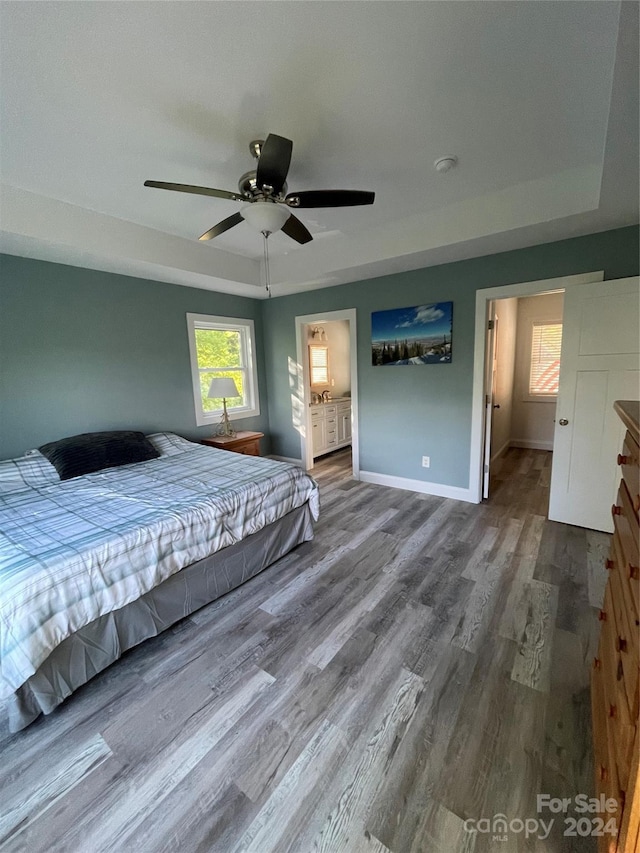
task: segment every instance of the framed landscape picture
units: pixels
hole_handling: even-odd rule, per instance
[[[452,328],[453,302],[442,302],[431,304],[376,312],[372,312],[372,366],[399,365],[416,365],[450,363],[452,358]]]

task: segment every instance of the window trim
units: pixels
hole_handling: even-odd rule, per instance
[[[529,329],[527,359],[527,369],[524,393],[522,397],[524,402],[557,403],[558,394],[531,394],[530,388],[532,361],[534,328],[538,326],[560,325],[564,334],[563,318],[554,318],[544,317],[540,318],[534,317],[529,320]]]
[[[196,329],[216,329],[238,331],[241,337],[241,346],[243,357],[246,361],[242,368],[245,372],[247,393],[247,402],[245,406],[227,407],[227,413],[231,421],[260,415],[260,409],[255,337],[255,325],[252,319],[238,318],[210,315],[186,313],[190,359],[190,365],[196,422],[199,427],[219,421],[223,410],[219,409],[205,412],[202,406],[200,386],[200,374],[204,371],[198,365],[195,333]]]

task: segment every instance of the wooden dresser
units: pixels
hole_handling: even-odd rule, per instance
[[[264,434],[260,432],[246,431],[240,431],[231,436],[216,436],[200,440],[202,444],[246,455],[260,456],[260,448],[259,443]]]
[[[600,612],[601,630],[597,657],[594,661],[592,676],[592,705],[596,790],[617,801],[617,810],[614,815],[618,829],[617,837],[606,834],[599,839],[599,850],[608,853],[637,853],[640,849],[640,783],[639,696],[640,574],[639,544],[640,524],[640,439],[639,434],[640,402],[617,401],[614,408],[627,428],[623,446],[617,460],[622,476],[616,502],[612,508],[614,533],[606,565],[608,576],[603,606]]]

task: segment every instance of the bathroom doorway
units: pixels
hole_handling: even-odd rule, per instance
[[[356,357],[357,348],[355,308],[296,317],[296,343],[299,381],[297,395],[302,415],[300,421],[301,461],[305,470],[310,470],[321,461],[324,466],[333,462],[340,467],[350,464],[352,476],[359,479],[358,428],[358,407]]]

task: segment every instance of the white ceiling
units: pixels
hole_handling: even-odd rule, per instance
[[[145,178],[236,190],[239,175],[255,167],[248,142],[274,132],[294,140],[288,190],[339,188],[375,190],[377,202],[371,207],[298,211],[315,240],[302,247],[279,232],[269,239],[273,295],[333,285],[638,222],[638,5],[632,2],[503,2],[301,2],[297,0],[208,2],[1,2],[0,6],[1,129],[0,134],[0,251],[262,298],[262,237],[245,223],[206,244],[196,236],[239,209],[236,202],[143,188]],[[459,157],[459,167],[445,175],[435,172],[432,162],[447,153]]]

